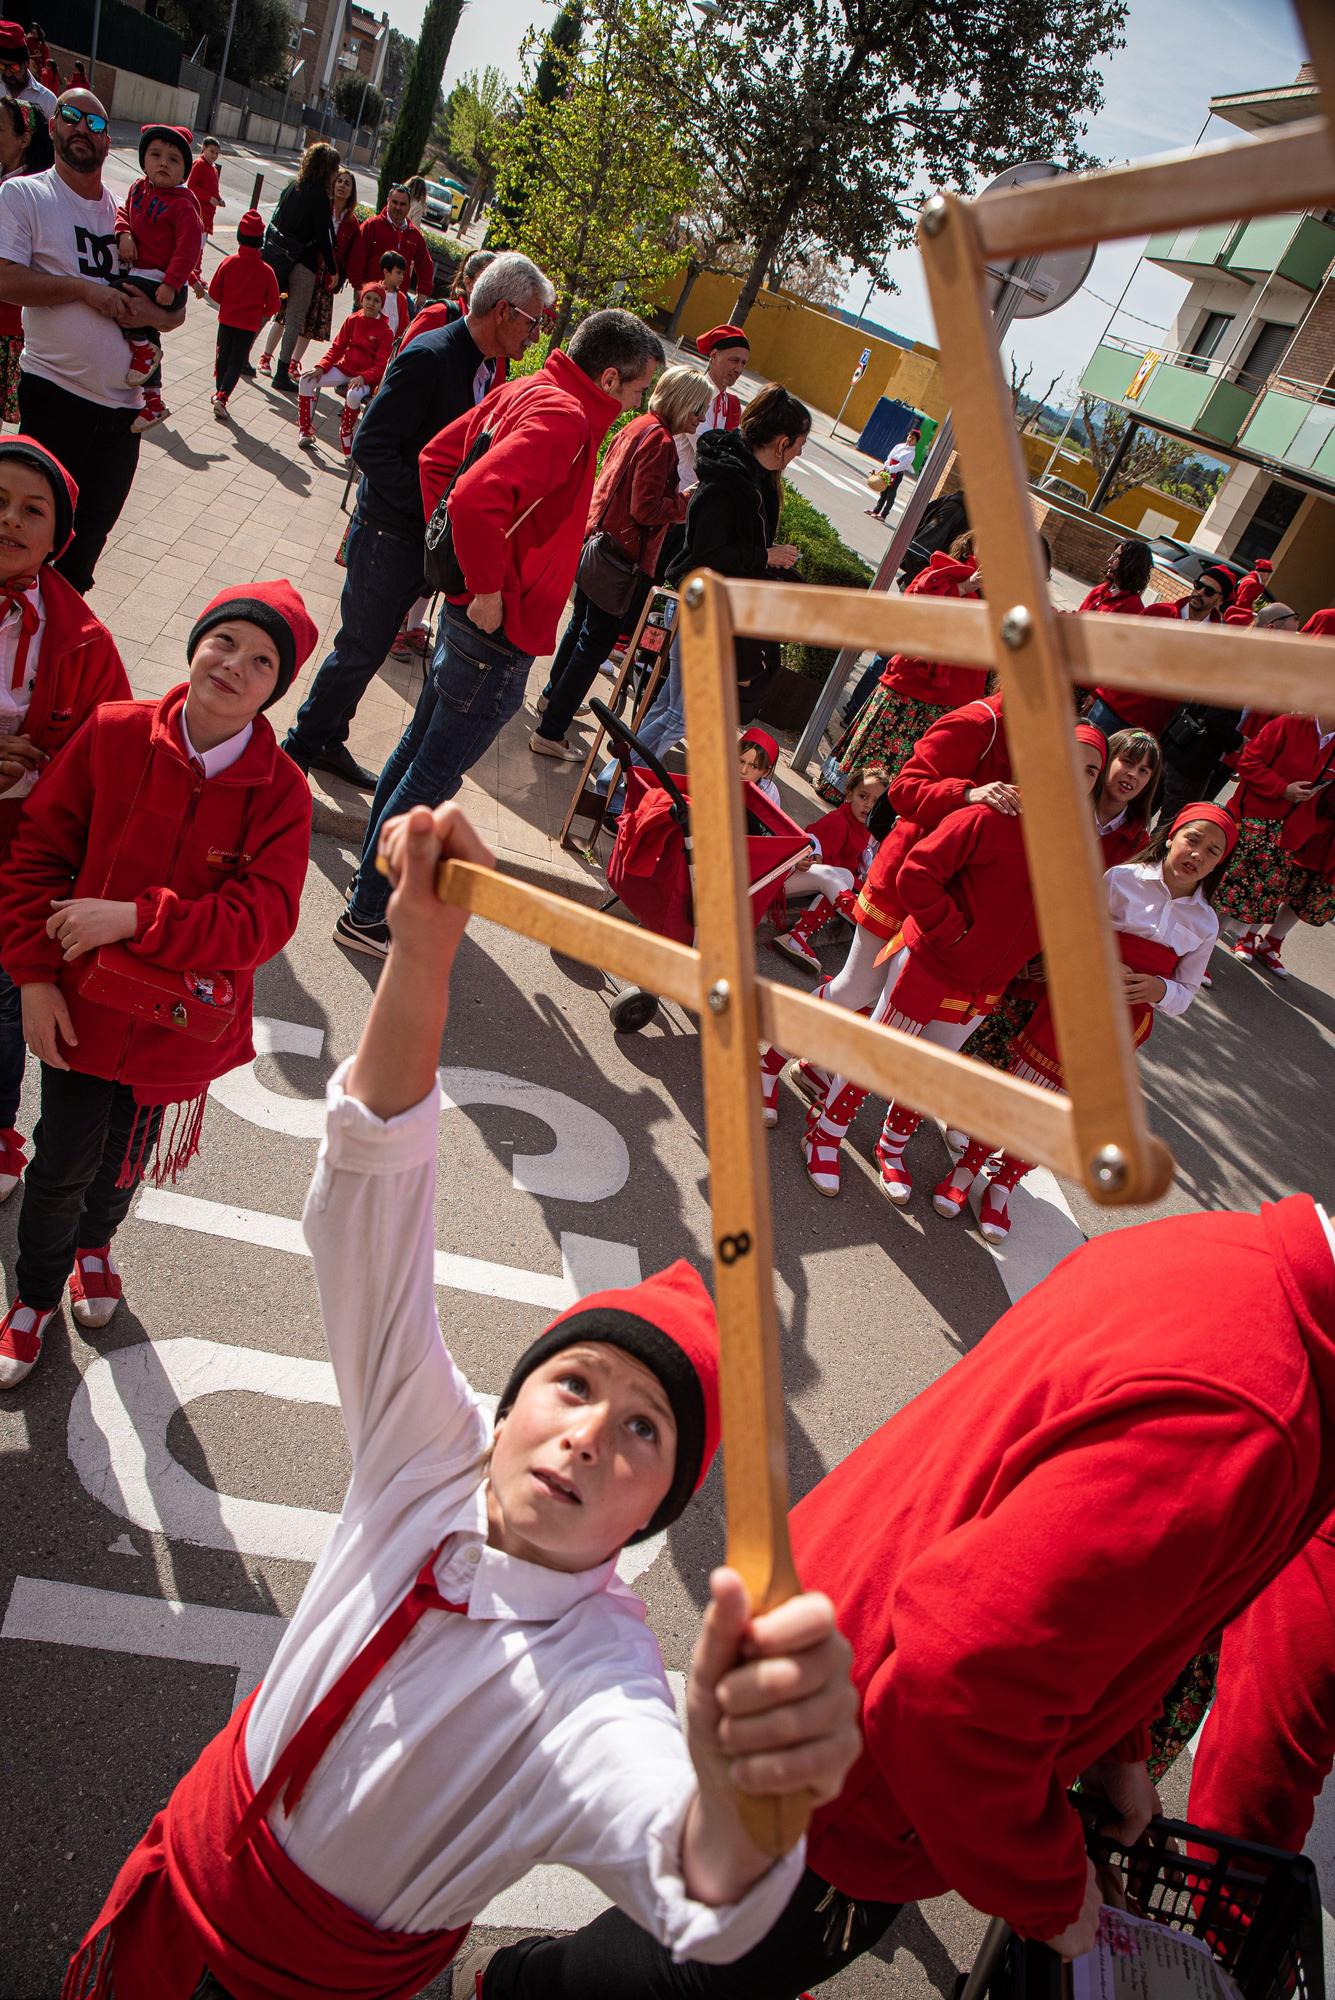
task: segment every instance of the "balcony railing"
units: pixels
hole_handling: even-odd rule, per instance
[[[1146,247],[1145,258],[1191,278],[1209,272],[1250,285],[1276,276],[1315,292],[1335,262],[1335,229],[1313,215],[1292,213],[1235,224],[1216,224],[1152,236]]]

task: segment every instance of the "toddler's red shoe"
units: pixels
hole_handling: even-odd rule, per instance
[[[82,1326],[94,1331],[104,1329],[118,1308],[123,1295],[122,1280],[115,1266],[109,1245],[76,1250],[75,1267],[69,1279],[69,1290],[74,1319]]]
[[[266,375],[270,375],[272,371],[272,352],[263,352],[259,358],[259,370]]]
[[[151,342],[135,341],[130,344],[130,366],[124,379],[128,386],[141,387],[156,370],[161,360],[160,350]]]
[[[133,421],[130,428],[133,434],[141,434],[164,421],[170,416],[170,412],[160,396],[150,392],[146,394],[143,408]]]
[[[45,1332],[54,1315],[54,1309],[41,1311],[25,1306],[20,1299],[15,1299],[0,1323],[0,1390],[15,1388],[26,1378],[40,1357]]]
[[[27,1162],[22,1135],[14,1128],[0,1129],[0,1202],[8,1199],[22,1179]]]

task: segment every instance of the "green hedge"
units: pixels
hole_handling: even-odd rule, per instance
[[[867,588],[873,579],[873,569],[840,539],[828,517],[822,513],[789,483],[785,482],[777,539],[798,546],[800,557],[797,572],[806,582],[825,585]],[[783,645],[783,665],[823,682],[834,662],[836,653],[828,649],[796,644]]]

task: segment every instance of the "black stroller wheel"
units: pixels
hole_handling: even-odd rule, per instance
[[[659,1004],[658,997],[637,987],[629,987],[618,993],[609,1006],[609,1016],[615,1031],[628,1034],[640,1032],[657,1014]]]

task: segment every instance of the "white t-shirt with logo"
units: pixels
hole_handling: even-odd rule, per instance
[[[107,189],[90,201],[72,191],[52,168],[36,175],[13,177],[0,186],[0,258],[45,274],[108,281],[116,272],[116,201]],[[127,345],[116,321],[77,301],[57,306],[24,305],[23,369],[91,402],[107,407],[139,408],[142,392],[126,384]]]

